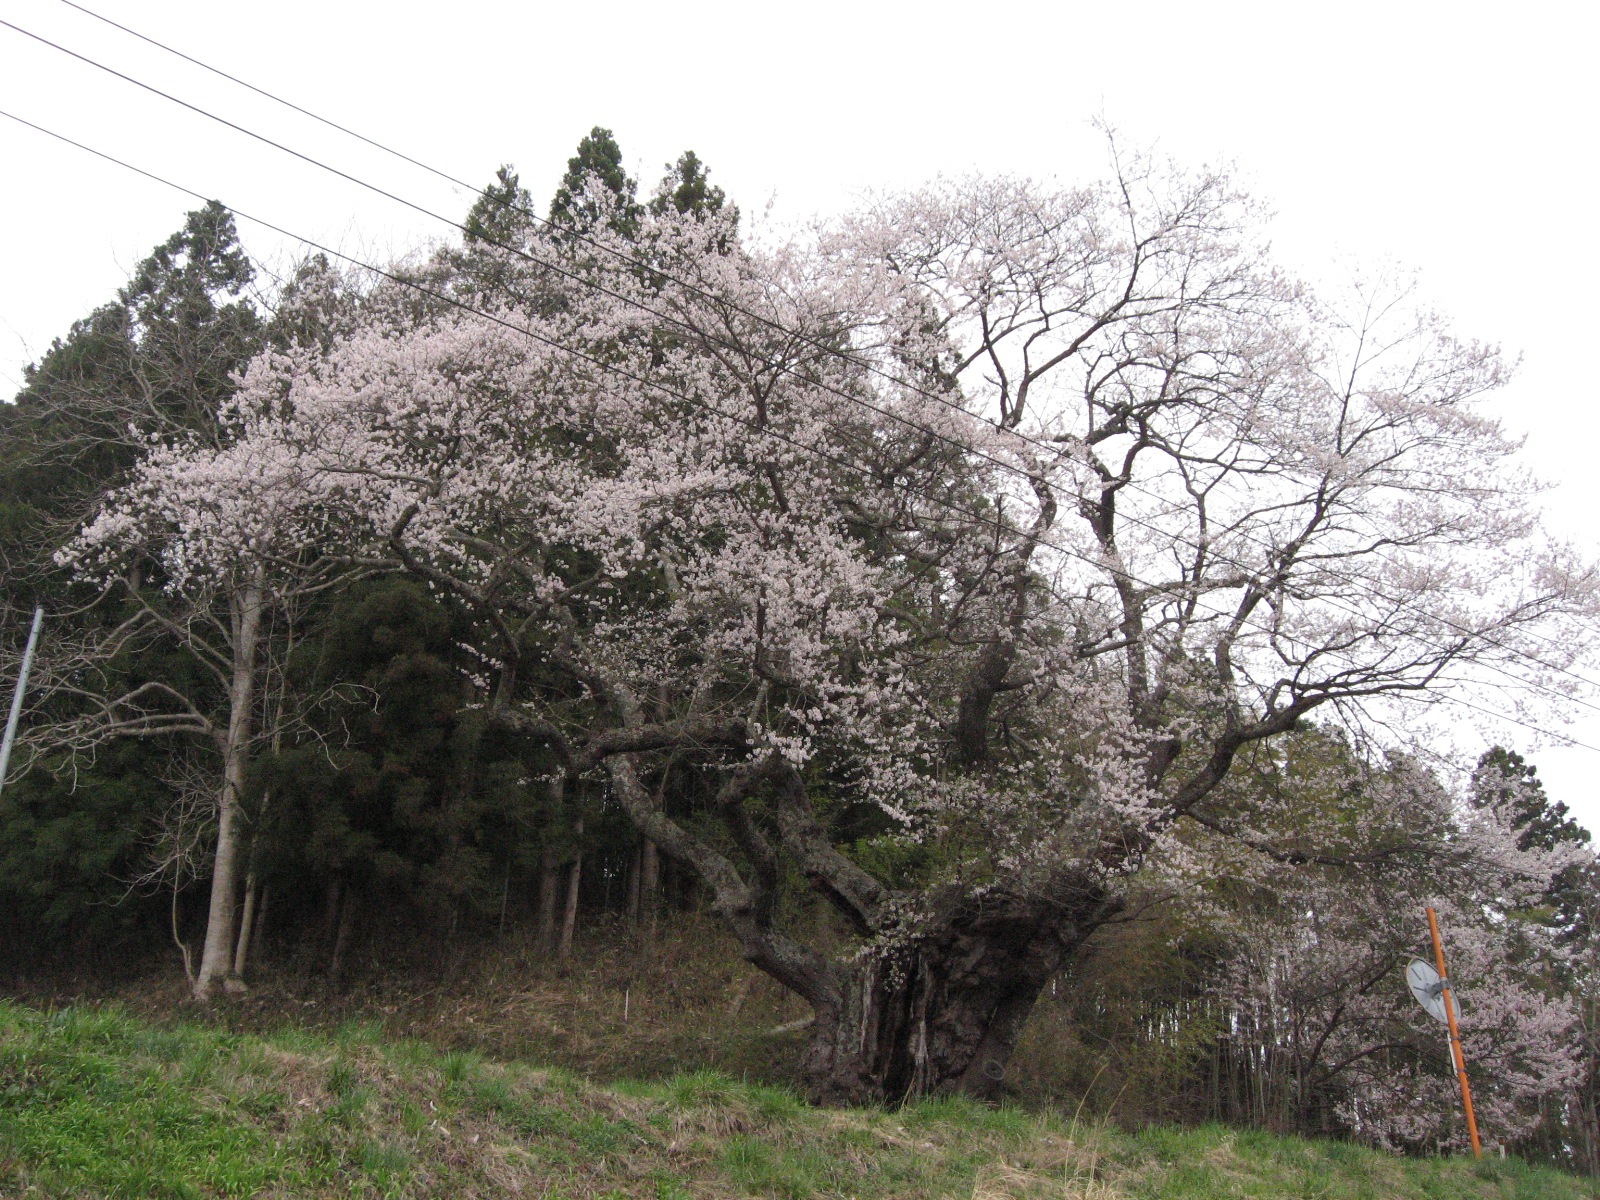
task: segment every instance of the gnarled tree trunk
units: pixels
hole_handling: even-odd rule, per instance
[[[796,772],[775,756],[730,772],[716,801],[730,832],[752,863],[747,873],[664,815],[658,799],[642,785],[632,756],[620,753],[605,761],[619,800],[645,835],[690,863],[714,892],[713,907],[730,925],[748,961],[810,1003],[816,1018],[803,1066],[812,1098],[823,1104],[897,1104],[918,1095],[961,1094],[991,1097],[999,1091],[1014,1047],[1041,991],[1070,954],[1121,907],[1103,886],[1078,872],[1041,882],[1037,892],[953,892],[925,897],[916,929],[902,940],[889,931],[885,889],[825,840]],[[884,933],[881,949],[857,960],[832,959],[787,937],[774,923],[779,865],[773,848],[742,805],[757,789],[771,792],[773,825],[805,874],[864,933]]]
[[[1043,988],[1090,934],[1118,910],[1120,904],[1097,887],[1087,888],[1064,903],[1025,896],[984,896],[940,920],[908,945],[872,957],[842,975],[837,1005],[819,1006],[803,1066],[814,1101],[827,1104],[898,1104],[918,1096],[962,1094],[992,1099],[1001,1093],[1015,1046]]]

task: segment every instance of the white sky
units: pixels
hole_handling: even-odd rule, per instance
[[[284,0],[251,6],[190,0],[84,0],[89,7],[475,184],[509,160],[543,203],[579,138],[594,124],[610,126],[647,190],[668,160],[692,147],[747,213],[771,202],[783,217],[841,210],[856,193],[976,170],[1085,180],[1103,169],[1102,145],[1087,123],[1102,112],[1129,137],[1192,165],[1226,163],[1275,210],[1280,257],[1315,280],[1344,259],[1393,262],[1419,270],[1423,290],[1469,336],[1500,342],[1524,359],[1518,379],[1495,403],[1507,426],[1526,435],[1528,464],[1551,483],[1550,523],[1591,557],[1600,556],[1595,343],[1600,246],[1594,209],[1598,7],[1592,4],[1147,2],[801,3],[429,3]],[[0,106],[311,238],[355,252],[388,257],[448,232],[440,225],[0,27]],[[131,267],[179,225],[192,200],[0,119],[0,394],[14,391],[24,365],[125,280]],[[471,197],[132,40],[54,0],[0,0],[0,16],[440,212],[459,218]],[[1487,732],[1530,753],[1554,793],[1600,833],[1600,752],[1536,743],[1526,729]],[[242,222],[247,246],[265,261],[289,262],[299,247]],[[1567,734],[1600,747],[1600,712],[1580,708]],[[1484,743],[1464,712],[1459,745],[1473,751]]]

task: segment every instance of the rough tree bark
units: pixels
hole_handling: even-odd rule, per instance
[[[604,762],[618,796],[634,822],[673,856],[689,863],[713,891],[712,907],[733,928],[745,959],[809,1002],[816,1017],[803,1066],[813,1100],[829,1104],[896,1104],[916,1095],[964,1094],[995,1096],[1025,1022],[1050,978],[1090,934],[1118,911],[1118,901],[1098,885],[1081,878],[1055,880],[1038,895],[987,894],[934,897],[914,930],[886,938],[882,948],[861,960],[833,960],[783,934],[775,922],[779,878],[777,853],[745,806],[761,792],[769,799],[768,814],[783,846],[816,886],[863,933],[890,929],[886,889],[827,842],[796,772],[776,756],[732,770],[716,801],[725,823],[751,864],[747,872],[669,818],[643,783],[633,754],[616,754]]]
[[[579,740],[517,708],[497,708],[490,717],[506,727],[546,739],[565,760],[561,781],[604,769],[616,798],[647,842],[692,871],[710,892],[712,910],[730,926],[746,960],[809,1003],[815,1018],[803,1066],[812,1098],[826,1104],[897,1104],[918,1095],[967,1094],[991,1098],[1001,1089],[1013,1050],[1035,1003],[1050,979],[1122,905],[1108,880],[1148,842],[1148,830],[1122,828],[1024,883],[897,896],[833,844],[798,770],[778,752],[751,757],[750,729],[740,717],[692,716],[650,723],[624,684],[585,668],[581,675],[616,722]],[[691,749],[730,761],[712,806],[738,859],[668,816],[662,791],[644,781],[655,754]],[[783,867],[798,870],[869,945],[860,957],[833,958],[787,934],[776,917]],[[1212,740],[1197,769],[1171,792],[1173,817],[1189,810],[1221,782],[1241,746],[1283,731],[1316,705],[1304,697],[1261,722],[1233,725]],[[983,686],[1005,691],[1005,678],[981,664]],[[982,742],[975,736],[964,760],[982,759]]]
[[[1121,907],[1099,887],[1085,886],[1078,895],[1063,901],[1014,894],[961,898],[953,910],[937,917],[908,945],[898,946],[850,970],[840,970],[836,1003],[818,1008],[803,1066],[815,1100],[829,1104],[897,1104],[915,1096],[963,1094],[991,1100],[1001,1093],[1015,1046],[1043,988],[1086,939]]]

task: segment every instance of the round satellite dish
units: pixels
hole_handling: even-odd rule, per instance
[[[1421,1006],[1431,1015],[1441,1022],[1448,1022],[1443,992],[1444,986],[1440,976],[1433,966],[1420,959],[1412,959],[1405,970],[1406,981],[1411,992]],[[1462,1016],[1459,998],[1452,989],[1451,998],[1458,1020]]]

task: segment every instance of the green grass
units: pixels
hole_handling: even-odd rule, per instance
[[[961,1200],[1211,1200],[1215,1198],[1362,1200],[1569,1200],[1600,1195],[1588,1182],[1511,1160],[1398,1159],[1357,1146],[1209,1127],[1125,1132],[1042,1114],[948,1100],[919,1103],[895,1113],[812,1111],[786,1091],[703,1070],[648,1084],[593,1085],[572,1074],[384,1039],[372,1026],[346,1025],[326,1034],[241,1035],[205,1026],[139,1020],[117,1009],[73,1008],[49,1015],[0,1001],[0,1197],[295,1197],[525,1197],[669,1200],[728,1198],[899,1200],[958,1196]]]

